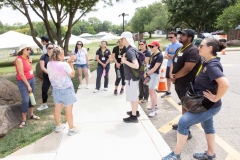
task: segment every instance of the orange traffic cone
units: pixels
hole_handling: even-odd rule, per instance
[[[224,48],[222,51],[222,55],[226,55],[225,50]]]
[[[164,74],[164,69],[161,70],[161,71],[159,84],[158,85],[158,90],[156,91],[161,92],[165,92],[166,90],[166,84]]]

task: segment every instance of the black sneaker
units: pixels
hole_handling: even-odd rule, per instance
[[[190,131],[189,132],[188,139],[186,140],[190,140],[192,137],[192,135]]]
[[[139,121],[137,117],[138,116],[133,116],[131,115],[130,117],[126,118],[125,118],[122,120],[126,123],[138,123]]]
[[[116,88],[114,91],[114,95],[117,95],[118,94]]]
[[[123,94],[124,93],[124,89],[123,88],[120,90],[120,94]]]
[[[173,126],[172,124],[172,129],[175,130],[179,129],[178,128],[178,124],[174,124]]]
[[[132,115],[132,111],[128,111],[127,114],[127,115],[131,116]],[[138,117],[140,117],[140,114],[138,110],[136,113],[137,118]]]
[[[163,98],[167,96],[171,96],[171,92],[165,92],[165,94],[160,97]]]

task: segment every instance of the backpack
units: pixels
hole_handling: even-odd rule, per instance
[[[144,74],[146,70],[145,55],[140,51],[139,51],[132,47],[131,49],[135,52],[137,60],[139,64],[139,68],[137,69],[131,68],[131,70],[133,74],[136,78],[143,78],[144,76]]]

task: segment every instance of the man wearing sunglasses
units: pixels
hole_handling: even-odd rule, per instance
[[[179,42],[182,43],[183,46],[178,49],[173,57],[172,63],[170,69],[170,77],[171,81],[175,84],[175,90],[180,100],[181,100],[183,96],[185,96],[189,82],[193,82],[195,78],[199,68],[201,64],[201,58],[199,54],[198,48],[194,45],[192,44],[193,38],[194,40],[195,32],[191,29],[185,29],[187,30],[179,31],[178,34],[181,34]],[[172,126],[174,130],[178,130],[178,125],[176,124]],[[191,132],[189,131],[188,139],[192,138]],[[183,115],[186,111],[182,106],[182,113]]]
[[[168,40],[172,43],[167,46],[166,51],[164,57],[164,58],[168,60],[167,63],[166,73],[167,85],[167,92],[165,92],[165,94],[160,97],[163,98],[167,96],[171,96],[171,82],[169,74],[170,68],[172,61],[173,57],[175,53],[178,48],[182,47],[182,45],[177,39],[177,33],[173,31],[171,31],[168,35]]]

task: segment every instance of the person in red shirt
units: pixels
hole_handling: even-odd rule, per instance
[[[19,126],[19,128],[24,128],[26,124],[27,114],[28,110],[30,115],[30,119],[32,119],[39,120],[40,118],[33,113],[33,106],[30,102],[29,93],[31,93],[31,91],[34,95],[35,89],[35,84],[36,84],[32,68],[32,61],[29,57],[31,50],[30,46],[27,44],[23,44],[19,46],[19,50],[17,58],[16,58],[14,63],[16,70],[16,75],[17,83],[22,99],[22,104],[21,108],[22,114],[22,121]]]

